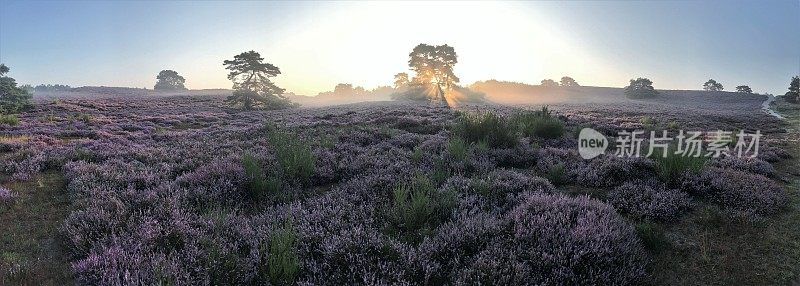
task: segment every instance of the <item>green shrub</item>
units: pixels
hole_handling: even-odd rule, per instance
[[[565,127],[562,121],[552,116],[546,105],[539,111],[528,111],[516,114],[512,119],[525,137],[537,137],[547,139],[552,139],[561,137],[564,132]]]
[[[451,157],[453,159],[460,162],[464,162],[467,158],[469,153],[469,147],[463,139],[459,138],[451,138],[447,145],[447,150]]]
[[[545,176],[551,184],[555,186],[559,186],[564,184],[568,181],[566,175],[565,167],[563,163],[558,163],[549,168]]]
[[[242,161],[245,172],[247,187],[247,193],[250,198],[256,201],[262,201],[268,199],[280,198],[281,182],[280,178],[272,174],[266,174],[263,170],[259,163],[252,155],[247,154],[243,156]]]
[[[443,222],[449,215],[455,204],[455,193],[451,191],[438,191],[432,182],[424,176],[417,175],[410,183],[402,184],[396,187],[393,192],[393,198],[390,213],[391,220],[398,231],[415,241],[419,239],[418,231],[426,229],[432,229],[437,225]]]
[[[644,117],[640,119],[640,123],[642,124],[642,128],[649,131],[655,130],[657,122],[653,119],[650,117],[644,116],[646,117]]]
[[[669,184],[677,184],[686,172],[698,173],[702,170],[706,163],[706,158],[702,156],[695,157],[691,156],[685,156],[681,154],[675,154],[676,147],[672,144],[666,151],[666,157],[663,156],[663,153],[655,152],[650,157],[655,163],[659,177],[665,182]]]
[[[503,117],[490,112],[485,112],[481,113],[461,113],[456,123],[453,128],[453,132],[465,141],[471,143],[477,143],[484,142],[489,146],[495,148],[508,148],[516,146],[518,142],[516,129],[510,121]]]
[[[6,124],[11,126],[15,126],[19,124],[19,120],[17,116],[13,114],[10,114],[6,115],[0,114],[0,124]]]
[[[635,229],[645,248],[653,253],[657,253],[663,250],[668,247],[670,243],[665,234],[664,228],[657,224],[650,222],[640,222],[635,225]]]
[[[300,269],[300,263],[296,248],[297,240],[297,235],[290,222],[286,222],[280,228],[273,230],[268,243],[268,255],[266,259],[266,276],[272,285],[293,285]]]
[[[315,160],[310,146],[302,141],[294,135],[289,133],[278,131],[273,131],[269,133],[269,140],[275,152],[277,161],[283,178],[295,180],[301,182],[308,182],[314,170]]]
[[[678,130],[680,128],[680,124],[676,121],[670,121],[667,126],[668,129],[671,130]]]
[[[413,152],[411,156],[411,159],[413,163],[419,163],[421,162],[424,155],[425,155],[423,150],[421,148],[417,147],[415,147]]]

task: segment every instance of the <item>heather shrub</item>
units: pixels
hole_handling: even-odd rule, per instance
[[[19,124],[19,120],[17,116],[14,114],[0,114],[0,124],[4,124],[12,126],[15,126]]]
[[[728,210],[759,216],[771,215],[777,213],[789,203],[788,193],[775,182],[761,175],[748,173],[740,171],[710,167],[698,175],[689,177],[682,183],[682,189],[692,194],[706,198]]]
[[[421,244],[414,264],[424,284],[474,284],[487,283],[536,285],[547,284],[563,285],[636,284],[645,274],[644,268],[646,257],[634,230],[607,204],[584,197],[572,198],[561,195],[541,194],[528,194],[519,205],[506,215],[496,216],[485,214],[465,214],[439,228],[435,235],[428,238]]]
[[[527,193],[552,193],[556,189],[546,180],[527,173],[510,170],[501,169],[497,169],[489,173],[469,178],[461,176],[454,176],[450,178],[443,184],[442,189],[453,191],[459,194],[459,211],[464,211],[473,209],[495,213],[502,213],[512,209]]]
[[[16,195],[12,190],[2,187],[0,187],[0,203],[4,203],[11,202],[16,196]]]
[[[642,157],[599,156],[585,163],[578,163],[571,172],[575,178],[575,182],[580,185],[594,187],[611,187],[619,185],[629,180],[651,176],[654,174],[654,165],[652,161]]]
[[[691,201],[688,195],[678,190],[671,190],[641,182],[627,182],[608,193],[607,198],[608,202],[616,208],[619,212],[630,215],[637,218],[661,222],[670,222],[676,220],[691,207]]]
[[[409,184],[401,184],[394,189],[392,204],[390,208],[390,217],[396,230],[402,235],[408,237],[413,241],[417,238],[416,231],[426,232],[433,228],[448,218],[455,204],[455,194],[448,190],[438,191],[430,180],[423,176],[417,175]]]
[[[547,139],[552,139],[561,137],[564,132],[565,127],[563,122],[557,118],[553,117],[546,106],[541,109],[543,110],[533,112],[529,111],[522,112],[514,115],[511,120],[515,123],[524,136],[529,137],[537,137]]]
[[[507,148],[517,146],[518,140],[513,123],[503,116],[490,112],[482,113],[460,113],[453,128],[453,132],[467,142],[474,143],[484,142],[489,146],[493,148]]]
[[[763,160],[757,158],[741,157],[730,156],[711,161],[710,165],[715,167],[727,169],[731,169],[767,176],[771,176],[775,175],[775,169],[771,164]]]

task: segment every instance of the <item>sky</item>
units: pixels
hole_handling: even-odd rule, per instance
[[[792,76],[800,73],[800,1],[648,1],[436,2],[298,1],[294,2],[258,1],[230,2],[197,1],[19,1],[0,0],[0,61],[11,68],[10,75],[20,83],[142,87],[152,88],[159,70],[173,69],[186,78],[186,86],[191,89],[231,88],[222,62],[242,52],[254,50],[283,72],[273,80],[289,92],[308,95],[330,90],[338,83],[350,83],[368,88],[392,84],[394,74],[408,71],[408,53],[419,43],[454,46],[458,56],[455,72],[465,85],[480,80],[493,79],[537,84],[544,78],[574,77],[581,85],[623,87],[634,77],[649,77],[657,89],[698,89],[711,77],[732,91],[737,85],[749,85],[755,92],[784,94]]]

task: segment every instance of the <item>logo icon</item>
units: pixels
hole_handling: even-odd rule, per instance
[[[588,160],[596,157],[604,153],[608,147],[609,143],[608,139],[604,135],[597,131],[593,129],[589,128],[583,128],[580,132],[578,142],[579,148],[579,153],[581,157]]]

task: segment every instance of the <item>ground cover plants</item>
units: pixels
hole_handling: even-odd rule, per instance
[[[387,102],[301,109],[240,111],[228,108],[224,96],[125,97],[93,99],[74,98],[38,102],[13,125],[0,124],[0,209],[4,228],[25,217],[20,202],[43,203],[31,189],[64,199],[49,218],[50,235],[31,236],[27,241],[59,241],[60,256],[49,265],[36,261],[43,254],[25,250],[20,239],[3,238],[11,247],[3,249],[0,272],[2,283],[47,283],[46,272],[79,284],[102,285],[127,284],[198,285],[287,284],[317,285],[364,284],[639,284],[680,283],[687,274],[702,283],[727,274],[755,284],[790,283],[798,266],[791,251],[764,252],[755,258],[730,261],[723,254],[742,242],[735,237],[770,236],[766,241],[785,251],[794,235],[772,225],[790,225],[797,216],[798,191],[782,181],[786,162],[794,162],[791,145],[780,145],[782,122],[758,112],[758,100],[745,104],[719,96],[717,104],[691,102],[678,94],[681,103],[663,101],[667,91],[650,102],[639,100],[613,104],[530,106],[466,105],[454,109],[425,103]],[[674,157],[618,158],[609,154],[585,161],[577,153],[576,131],[587,126],[614,137],[620,131],[646,127],[660,130],[673,123],[681,128],[762,130],[775,140],[765,141],[758,159],[723,158],[694,161]],[[757,264],[774,270],[749,280],[736,272]],[[721,260],[733,266],[703,269]]]

